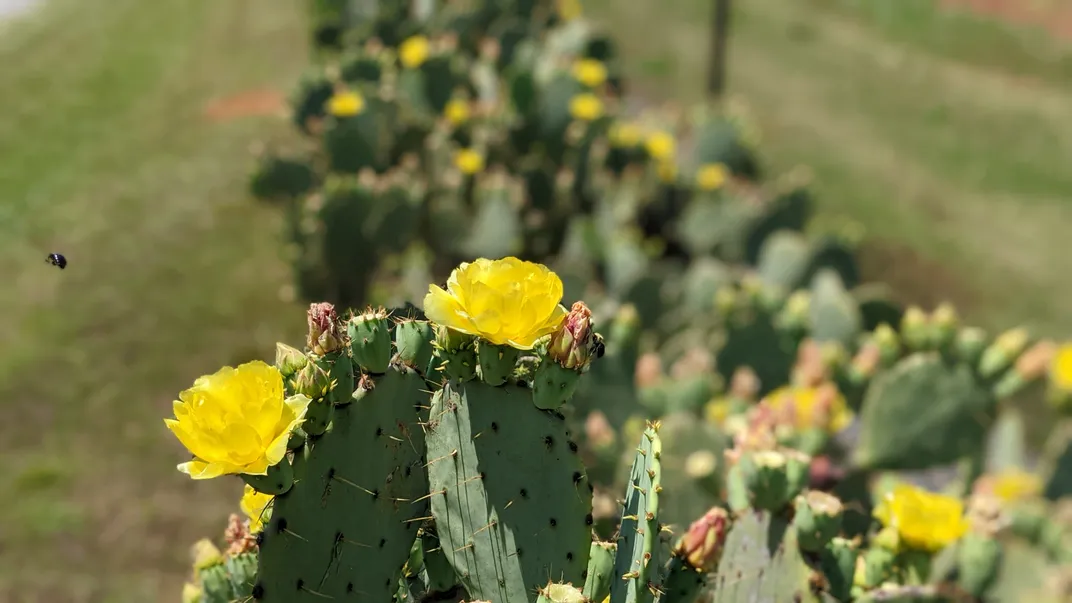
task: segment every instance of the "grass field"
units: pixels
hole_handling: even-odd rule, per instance
[[[306,63],[307,37],[301,1],[240,0],[54,0],[29,19],[4,26],[0,38],[0,217],[0,271],[6,278],[0,297],[0,342],[0,402],[5,419],[0,427],[0,507],[0,601],[63,603],[67,601],[168,601],[176,598],[192,540],[219,532],[241,487],[237,480],[195,485],[173,470],[183,455],[162,424],[176,393],[198,375],[223,365],[272,355],[274,340],[298,336],[304,327],[301,310],[280,301],[279,288],[289,280],[286,267],[278,258],[276,211],[254,206],[244,195],[250,143],[290,127],[280,119],[254,118],[212,121],[202,117],[207,104],[243,91],[270,88],[288,91]],[[63,272],[44,263],[46,253],[63,252],[71,263]]]
[[[174,601],[193,540],[217,533],[241,490],[236,479],[194,484],[172,469],[183,455],[161,424],[171,400],[199,374],[256,357],[269,358],[276,339],[299,340],[303,313],[277,295],[289,276],[278,256],[276,212],[245,199],[248,146],[259,139],[289,133],[289,125],[271,117],[206,120],[205,105],[251,90],[289,90],[307,60],[302,0],[53,0],[30,20],[0,26],[0,273],[7,279],[0,293],[0,404],[5,418],[0,427],[0,600],[32,603]],[[763,149],[776,169],[807,163],[817,175],[816,190],[827,215],[847,214],[863,222],[875,239],[866,252],[867,269],[926,304],[949,295],[986,325],[1022,322],[1072,336],[1066,234],[1072,226],[1072,59],[1034,34],[1016,34],[975,20],[938,18],[917,0],[903,0],[904,11],[884,16],[847,0],[739,0],[731,58],[730,88],[750,101],[765,133]],[[605,20],[624,43],[639,93],[651,98],[699,99],[706,42],[704,1],[664,0],[594,1],[590,11]],[[71,265],[62,272],[43,263],[50,251],[66,253]]]
[[[729,58],[728,92],[746,100],[763,130],[762,151],[778,172],[802,163],[814,169],[816,194],[826,215],[847,215],[863,224],[872,238],[863,255],[869,277],[888,281],[909,299],[930,305],[945,297],[954,300],[972,320],[992,328],[1021,322],[1059,336],[1072,336],[1072,316],[1066,301],[1072,293],[1068,239],[1072,223],[1072,48],[1048,38],[1043,32],[1005,27],[991,21],[935,11],[932,1],[867,2],[862,0],[736,0]],[[671,97],[688,102],[702,98],[711,0],[593,0],[586,5],[622,42],[628,71],[638,80],[637,92],[655,101]]]

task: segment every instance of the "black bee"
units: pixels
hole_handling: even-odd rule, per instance
[[[597,359],[603,357],[605,353],[605,344],[603,338],[597,334],[592,345],[594,354]]]
[[[64,270],[68,262],[62,254],[54,253],[50,253],[46,259],[47,262]]]

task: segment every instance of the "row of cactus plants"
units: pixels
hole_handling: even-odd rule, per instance
[[[622,96],[624,86],[613,40],[580,16],[574,3],[508,2],[373,4],[372,12],[332,1],[319,11],[318,29],[344,27],[345,34],[300,83],[293,100],[293,121],[303,135],[298,149],[272,148],[260,157],[250,183],[255,196],[280,201],[287,219],[287,254],[292,263],[299,297],[348,305],[377,301],[394,304],[419,294],[420,283],[445,276],[451,267],[468,258],[513,255],[555,266],[565,279],[568,299],[595,298],[588,286],[596,282],[611,297],[636,303],[646,323],[661,310],[650,301],[652,265],[668,264],[665,280],[671,280],[699,257],[759,267],[763,277],[791,290],[806,285],[823,266],[835,269],[850,289],[860,278],[852,256],[854,236],[801,237],[813,211],[805,174],[797,172],[761,185],[754,126],[743,109],[702,106],[686,113],[669,107],[629,114]]]
[[[510,258],[462,264],[443,288],[433,285],[419,310],[368,310],[343,317],[329,304],[312,304],[305,350],[279,344],[274,367],[258,361],[201,378],[181,394],[167,425],[194,456],[178,468],[197,480],[238,473],[246,483],[241,506],[250,519],[230,518],[226,553],[200,542],[193,581],[184,594],[188,602],[251,600],[684,601],[788,601],[977,600],[993,592],[1006,559],[1028,549],[1060,571],[1072,562],[1068,513],[1057,510],[1067,478],[1068,432],[1058,434],[1047,483],[1015,466],[991,474],[978,462],[967,463],[963,488],[940,494],[914,487],[885,470],[923,467],[947,460],[976,459],[986,442],[979,431],[953,432],[1044,375],[1046,368],[1068,362],[1068,352],[1013,331],[991,341],[959,327],[946,310],[931,316],[908,312],[900,336],[886,328],[865,336],[854,358],[822,353],[805,341],[792,384],[755,403],[757,386],[739,371],[730,398],[623,427],[622,491],[610,532],[601,535],[598,496],[585,456],[600,433],[590,424],[575,432],[570,399],[619,348],[595,332],[591,313],[583,302],[562,308],[562,281],[546,267]],[[832,484],[816,475],[854,411],[858,399],[864,445],[851,456],[851,470],[869,477]],[[992,431],[1006,458],[1014,458],[1022,433],[1006,419]],[[729,437],[717,446],[708,441],[682,456],[697,423]],[[864,392],[840,395],[836,382],[856,382]],[[674,517],[682,505],[694,507],[708,495],[707,507]],[[704,455],[715,456],[713,470],[704,471]],[[1054,378],[1055,402],[1064,384]]]

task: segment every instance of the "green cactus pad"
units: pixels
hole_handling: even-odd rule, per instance
[[[377,375],[385,373],[390,363],[392,352],[392,344],[389,321],[385,312],[369,312],[360,315],[356,315],[347,321],[347,331],[354,363],[370,374]]]
[[[617,546],[615,543],[595,541],[591,544],[589,563],[583,591],[584,596],[593,602],[600,603],[610,594]]]
[[[404,320],[397,324],[395,337],[399,360],[410,367],[422,370],[428,366],[434,351],[433,343],[435,339],[435,333],[429,321],[411,320]]]
[[[617,603],[652,603],[661,584],[660,568],[662,563],[659,558],[661,530],[659,519],[659,502],[662,478],[661,467],[662,444],[658,433],[659,423],[652,423],[644,432],[637,447],[625,495],[625,504],[620,525],[611,591],[611,599]]]
[[[816,274],[811,287],[811,297],[809,309],[811,328],[811,337],[817,341],[836,341],[846,345],[851,345],[861,330],[862,319],[859,310],[853,298],[846,290],[841,280],[836,272],[824,269]]]
[[[865,395],[859,417],[861,427],[859,444],[852,459],[857,466],[872,469],[903,470],[923,469],[955,461],[963,456],[978,453],[996,411],[996,401],[990,391],[981,384],[969,366],[948,362],[936,353],[918,353],[906,357],[874,380]]]
[[[756,269],[759,276],[765,285],[779,288],[784,291],[792,291],[806,283],[805,276],[809,268],[810,247],[806,238],[797,232],[788,230],[782,230],[770,234],[765,240],[760,250]]]
[[[420,423],[427,385],[417,373],[406,369],[389,371],[350,405],[337,407],[331,429],[294,456],[295,486],[275,499],[271,521],[264,528],[259,557],[260,570],[252,593],[257,601],[299,603],[356,597],[371,601],[387,601],[396,590],[398,573],[409,555],[421,518],[428,516],[428,481],[422,462],[424,438]]]
[[[809,568],[798,552],[795,533],[782,518],[766,512],[748,511],[736,519],[728,536],[714,582],[713,603],[776,603],[815,600],[808,586]]]
[[[533,601],[535,591],[546,584],[548,577],[581,585],[590,554],[592,514],[591,488],[574,444],[561,416],[534,408],[529,389],[514,385],[493,387],[475,381],[462,384],[449,383],[433,397],[427,440],[431,504],[444,554],[473,599],[512,603]]]
[[[759,395],[764,395],[788,382],[796,354],[795,344],[789,336],[779,331],[775,326],[771,315],[757,308],[754,317],[750,320],[732,321],[727,325],[724,344],[719,350],[716,357],[716,367],[719,373],[728,383],[738,368],[748,367],[755,371],[761,383]]]

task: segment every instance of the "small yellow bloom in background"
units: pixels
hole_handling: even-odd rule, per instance
[[[364,100],[362,96],[356,92],[348,91],[343,91],[337,92],[329,99],[327,108],[330,115],[337,117],[352,117],[360,114],[364,107]]]
[[[478,259],[471,263],[464,263],[454,270],[447,281],[447,290],[432,284],[424,301],[424,311],[431,321],[464,333],[479,336],[494,344],[511,346],[518,349],[531,349],[536,340],[555,331],[565,318],[566,310],[560,304],[563,293],[563,284],[559,277],[544,265],[508,257],[500,260]]]
[[[959,539],[967,531],[968,523],[964,515],[964,506],[961,500],[948,496],[932,493],[908,484],[899,483],[881,499],[873,514],[884,526],[891,527],[896,530],[903,544],[915,549],[931,552],[938,551]]]
[[[994,495],[998,497],[1003,503],[1014,503],[1034,498],[1042,492],[1043,484],[1040,476],[1017,469],[1010,469],[991,476],[990,486]]]
[[[559,17],[564,21],[570,21],[578,18],[582,16],[583,12],[582,6],[580,0],[556,0],[556,11]]]
[[[725,165],[720,162],[715,164],[706,164],[700,167],[696,174],[697,186],[702,190],[707,191],[711,191],[719,189],[725,184],[729,177],[729,172]]]
[[[676,144],[674,137],[669,133],[664,131],[657,131],[650,134],[645,141],[645,147],[650,157],[657,161],[667,161],[675,156]]]
[[[817,428],[832,434],[839,432],[849,426],[854,416],[844,397],[832,384],[827,383],[814,387],[784,386],[773,391],[764,398],[763,403],[772,410],[775,417],[780,417],[799,430]]]
[[[484,157],[478,152],[472,149],[459,149],[454,156],[454,164],[458,170],[467,175],[472,175],[483,170],[484,166]]]
[[[210,539],[201,539],[191,547],[191,555],[195,572],[210,567],[220,564],[224,562],[223,555],[215,544]]]
[[[284,399],[282,374],[276,368],[261,361],[254,361],[235,368],[225,367],[214,374],[198,378],[192,387],[180,393],[179,400],[173,403],[174,419],[165,419],[165,424],[194,456],[194,460],[179,465],[178,469],[196,479],[207,479],[229,474],[266,475],[268,468],[283,460],[290,434],[302,421],[310,400],[302,395]]]
[[[197,585],[190,583],[185,583],[183,587],[181,598],[182,603],[200,603],[203,593],[202,589]]]
[[[260,493],[247,484],[245,485],[243,495],[240,502],[240,508],[250,519],[249,531],[253,533],[260,532],[263,528],[263,522],[271,516],[266,513],[269,505],[275,497],[271,495]]]
[[[603,104],[601,99],[595,95],[590,93],[583,93],[573,97],[570,101],[569,108],[571,116],[575,119],[583,121],[592,121],[599,118],[603,115]]]
[[[640,128],[635,124],[628,122],[616,122],[610,129],[608,135],[611,145],[617,147],[635,147],[640,143],[642,135]]]
[[[412,69],[420,66],[426,61],[430,53],[430,44],[427,38],[421,35],[417,35],[407,39],[399,46],[399,58],[404,67]]]
[[[451,99],[446,105],[444,109],[444,115],[453,125],[457,126],[462,124],[469,120],[471,112],[468,102],[462,99]]]
[[[1065,343],[1059,347],[1052,361],[1049,374],[1050,383],[1053,388],[1063,393],[1072,393],[1072,343]]]
[[[725,422],[730,415],[732,408],[732,403],[730,399],[726,397],[720,397],[710,401],[705,405],[704,410],[705,417],[709,424],[720,427],[723,426]]]
[[[594,59],[586,58],[575,61],[571,71],[574,78],[583,85],[589,88],[595,88],[603,84],[607,79],[608,74],[605,65],[601,62]]]
[[[677,164],[671,160],[669,161],[661,161],[658,163],[656,168],[658,177],[663,183],[672,183],[676,181],[678,170]]]

